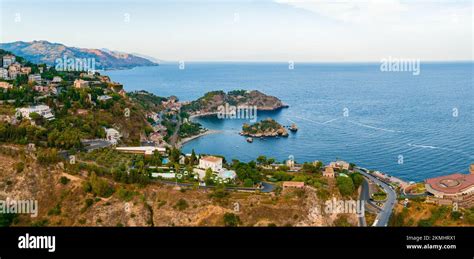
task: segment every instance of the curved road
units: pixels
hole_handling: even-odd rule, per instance
[[[366,170],[355,166],[354,170],[360,173],[366,177],[380,186],[387,194],[387,199],[382,209],[377,216],[374,222],[373,226],[387,226],[388,224],[389,219],[394,207],[397,196],[395,190],[394,190],[386,183],[366,172]]]

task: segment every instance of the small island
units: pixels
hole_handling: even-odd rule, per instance
[[[247,124],[243,124],[241,133],[239,134],[243,136],[254,137],[275,137],[280,136],[287,137],[288,133],[286,129],[280,124],[274,120],[270,118],[257,122],[251,125]]]

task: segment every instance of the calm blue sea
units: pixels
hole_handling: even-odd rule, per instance
[[[287,63],[187,63],[184,70],[180,70],[177,64],[166,64],[156,67],[144,67],[127,70],[105,71],[113,80],[123,83],[127,91],[146,90],[161,96],[177,95],[181,100],[193,100],[212,90],[256,89],[281,99],[291,107],[275,112],[258,112],[258,120],[270,117],[285,125],[295,122],[300,130],[287,138],[256,140],[251,144],[238,134],[244,120],[220,120],[212,117],[198,119],[207,128],[221,130],[222,133],[202,137],[185,145],[184,152],[189,152],[193,149],[199,153],[223,154],[227,159],[251,160],[262,154],[282,161],[293,155],[297,162],[320,160],[326,163],[336,159],[343,159],[371,169],[379,170],[407,180],[417,181],[430,177],[457,172],[467,173],[469,164],[474,162],[474,116],[473,63],[421,63],[421,75],[415,76],[410,72],[381,72],[377,63],[355,64],[296,64],[294,69],[290,70]]]

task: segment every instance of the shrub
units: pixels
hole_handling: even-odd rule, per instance
[[[235,227],[241,224],[241,220],[240,220],[239,216],[236,215],[232,213],[225,213],[223,217],[224,221],[224,225],[228,227]]]
[[[19,162],[15,164],[15,168],[17,173],[20,173],[24,171],[24,164],[23,162]]]
[[[458,211],[452,211],[451,214],[451,218],[454,220],[459,220],[462,215],[462,213]]]
[[[58,204],[55,205],[57,206],[55,206],[50,210],[48,211],[48,215],[60,215],[61,213],[61,206],[58,202]]]
[[[341,194],[341,195],[346,196],[351,195],[355,190],[355,188],[352,180],[350,177],[346,177],[340,176],[341,177],[337,177],[337,185]]]
[[[177,203],[175,204],[174,208],[179,210],[181,211],[187,209],[189,206],[186,200],[182,199],[179,199]]]
[[[64,176],[61,177],[59,182],[64,185],[68,184],[70,181],[70,179]]]

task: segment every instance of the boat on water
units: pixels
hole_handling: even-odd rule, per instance
[[[290,131],[294,132],[298,131],[298,128],[296,124],[294,122],[289,128]]]
[[[249,137],[245,140],[249,143],[252,143],[253,142],[253,138],[251,137]]]

